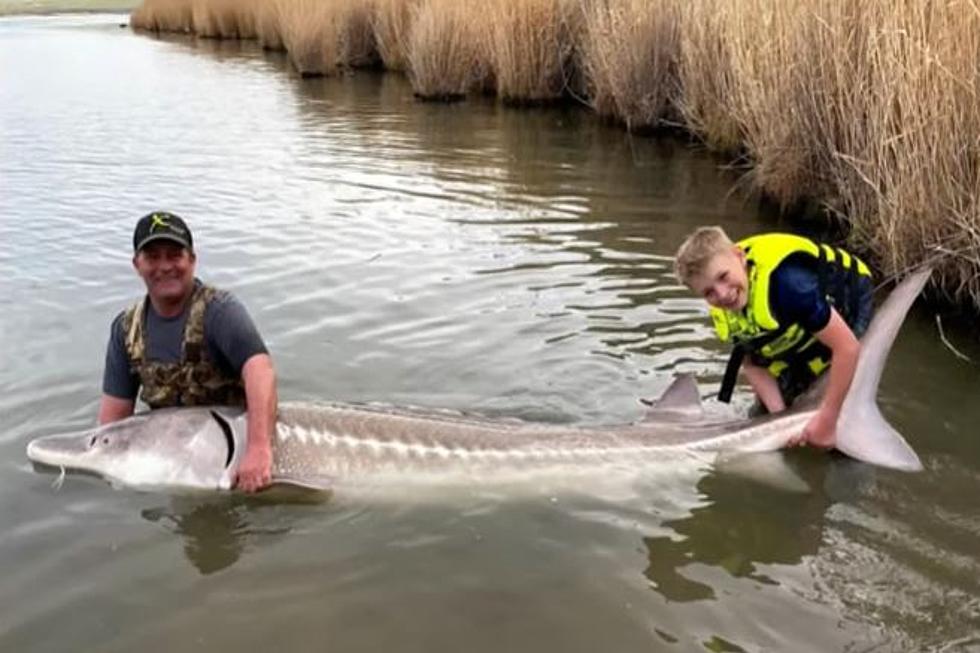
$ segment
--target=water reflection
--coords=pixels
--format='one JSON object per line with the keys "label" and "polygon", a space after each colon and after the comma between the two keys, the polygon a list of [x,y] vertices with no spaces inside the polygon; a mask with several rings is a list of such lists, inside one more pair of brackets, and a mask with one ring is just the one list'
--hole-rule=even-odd
{"label": "water reflection", "polygon": [[246,546],[244,541],[248,525],[245,505],[236,501],[217,503],[192,504],[188,505],[176,499],[169,507],[149,508],[141,511],[141,516],[146,520],[157,523],[184,539],[184,551],[187,558],[203,575],[214,573],[230,566],[238,560]]}
{"label": "water reflection", "polygon": [[648,565],[644,572],[656,591],[671,601],[686,602],[716,599],[716,587],[696,579],[697,570],[683,571],[693,565],[702,564],[722,569],[734,578],[746,578],[762,584],[777,585],[777,581],[759,569],[766,565],[797,565],[806,557],[815,555],[821,547],[828,509],[837,501],[852,501],[868,491],[874,473],[871,467],[842,456],[818,458],[816,454],[787,455],[792,470],[802,478],[811,490],[803,492],[788,492],[755,482],[742,475],[716,471],[699,480],[698,491],[704,496],[704,505],[691,510],[689,516],[664,522],[663,526],[674,531],[668,536],[647,537],[643,539],[648,555]]}
{"label": "water reflection", "polygon": [[312,506],[325,503],[330,495],[289,487],[275,486],[258,495],[248,496],[237,494],[202,497],[171,497],[167,506],[145,508],[139,512],[143,519],[158,524],[183,540],[183,550],[188,561],[203,575],[209,575],[228,568],[235,564],[249,548],[271,545],[294,530],[295,523],[291,518],[284,524],[267,522],[274,521],[279,510],[290,505]]}

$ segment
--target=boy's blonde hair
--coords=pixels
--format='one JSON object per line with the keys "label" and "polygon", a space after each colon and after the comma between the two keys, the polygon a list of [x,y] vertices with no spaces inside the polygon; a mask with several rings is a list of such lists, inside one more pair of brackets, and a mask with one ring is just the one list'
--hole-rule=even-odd
{"label": "boy's blonde hair", "polygon": [[684,285],[690,287],[691,281],[705,270],[709,262],[717,255],[731,250],[734,244],[722,228],[715,226],[697,228],[680,246],[675,257],[674,269],[677,276]]}

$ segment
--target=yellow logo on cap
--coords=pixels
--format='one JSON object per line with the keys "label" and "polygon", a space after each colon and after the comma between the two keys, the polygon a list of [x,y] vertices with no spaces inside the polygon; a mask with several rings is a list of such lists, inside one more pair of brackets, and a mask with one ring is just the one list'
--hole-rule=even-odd
{"label": "yellow logo on cap", "polygon": [[157,213],[154,213],[151,217],[152,222],[150,228],[150,232],[153,232],[157,227],[166,228],[171,228],[171,226],[168,222],[169,216]]}

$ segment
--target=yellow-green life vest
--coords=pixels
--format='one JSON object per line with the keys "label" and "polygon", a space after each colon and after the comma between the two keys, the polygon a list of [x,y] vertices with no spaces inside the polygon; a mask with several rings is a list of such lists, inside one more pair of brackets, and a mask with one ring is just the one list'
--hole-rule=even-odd
{"label": "yellow-green life vest", "polygon": [[[755,360],[765,365],[772,376],[777,377],[788,367],[791,359],[803,358],[814,375],[820,375],[830,362],[820,354],[807,359],[808,350],[819,341],[798,324],[780,324],[775,317],[770,302],[770,283],[773,272],[790,255],[803,253],[818,260],[818,273],[822,280],[830,277],[828,265],[847,271],[849,275],[870,276],[870,271],[863,261],[843,250],[793,234],[771,233],[754,236],[736,243],[746,254],[748,282],[748,300],[743,312],[711,307],[710,312],[716,332],[722,341],[735,343],[750,352]],[[833,293],[823,281],[821,289],[832,305],[838,303]]]}
{"label": "yellow-green life vest", "polygon": [[183,332],[182,355],[180,362],[160,362],[146,359],[145,314],[148,297],[134,304],[126,313],[123,321],[126,349],[131,367],[141,379],[141,399],[152,408],[179,406],[222,405],[245,406],[244,386],[240,378],[231,377],[215,365],[208,353],[204,327],[204,316],[207,306],[217,292],[214,288],[201,284],[196,287],[189,302],[188,313]]}

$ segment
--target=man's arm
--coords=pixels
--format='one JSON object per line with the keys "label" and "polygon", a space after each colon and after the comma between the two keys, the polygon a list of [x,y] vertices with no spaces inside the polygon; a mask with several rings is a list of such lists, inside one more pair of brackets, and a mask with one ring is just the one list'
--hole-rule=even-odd
{"label": "man's arm", "polygon": [[226,362],[230,372],[237,369],[244,386],[247,414],[247,443],[245,453],[237,472],[236,487],[247,492],[253,492],[267,486],[271,479],[271,442],[277,415],[277,400],[276,377],[271,357],[251,317],[243,305],[231,294],[221,291],[208,305],[204,318],[208,341],[216,360]]}
{"label": "man's arm", "polygon": [[776,379],[765,369],[746,360],[742,364],[742,372],[754,390],[759,399],[771,414],[783,411],[786,407]]}
{"label": "man's arm", "polygon": [[133,415],[135,403],[133,400],[116,397],[108,394],[102,394],[98,415],[98,424],[103,425],[123,419]]}
{"label": "man's arm", "polygon": [[805,442],[815,446],[826,448],[834,447],[836,436],[836,425],[842,405],[854,375],[861,345],[853,332],[836,310],[831,308],[830,320],[825,328],[815,333],[816,338],[832,350],[832,363],[830,367],[828,385],[822,402],[816,414],[809,421],[798,439],[790,444]]}
{"label": "man's arm", "polygon": [[136,399],[139,387],[139,379],[131,370],[125,348],[122,324],[125,313],[120,313],[114,320],[110,328],[110,336],[107,345],[103,375],[102,394],[97,419],[100,426],[129,417],[134,413]]}
{"label": "man's arm", "polygon": [[274,431],[277,414],[277,398],[276,377],[271,358],[268,354],[255,354],[246,361],[241,372],[245,388],[247,412],[247,445],[245,454],[237,473],[236,487],[247,492],[254,492],[268,485],[271,479],[271,438]]}

